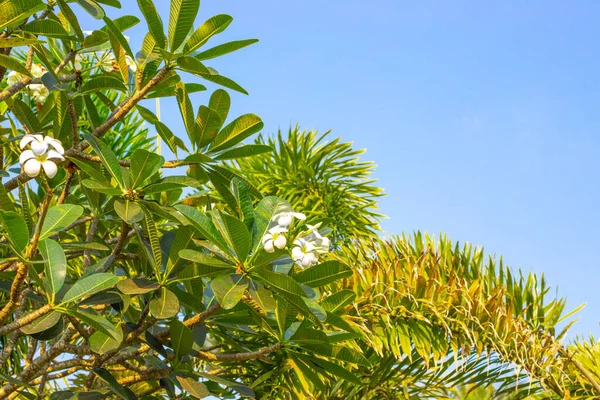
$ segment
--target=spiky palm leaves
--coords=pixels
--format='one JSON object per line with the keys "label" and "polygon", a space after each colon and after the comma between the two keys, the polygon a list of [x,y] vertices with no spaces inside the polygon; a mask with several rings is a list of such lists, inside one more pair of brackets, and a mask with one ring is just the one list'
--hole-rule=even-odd
{"label": "spiky palm leaves", "polygon": [[377,199],[383,195],[383,190],[375,185],[371,174],[376,166],[371,162],[360,161],[359,157],[365,151],[353,149],[352,143],[344,143],[338,138],[328,141],[330,133],[320,134],[315,131],[303,131],[296,127],[289,130],[286,138],[280,130],[276,138],[259,136],[254,143],[272,146],[276,151],[238,160],[231,168],[245,177],[265,195],[279,196],[289,201],[293,208],[302,209],[312,221],[324,221],[333,228],[332,237],[334,243],[348,242],[355,239],[366,239],[378,234],[381,215],[377,211]]}

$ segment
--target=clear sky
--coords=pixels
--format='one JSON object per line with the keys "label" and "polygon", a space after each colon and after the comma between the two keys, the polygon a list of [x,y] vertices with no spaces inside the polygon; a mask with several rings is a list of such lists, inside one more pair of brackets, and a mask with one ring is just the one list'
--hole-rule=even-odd
{"label": "clear sky", "polygon": [[[260,38],[260,43],[207,64],[246,87],[251,96],[233,95],[232,116],[251,111],[262,117],[267,134],[299,123],[301,127],[329,131],[368,150],[364,158],[378,163],[376,176],[389,195],[381,203],[381,210],[389,216],[383,227],[390,232],[422,230],[431,233],[445,232],[453,239],[485,246],[486,251],[504,256],[505,263],[527,271],[544,272],[549,283],[567,297],[570,309],[584,302],[588,303],[572,333],[600,335],[599,238],[597,231],[600,224],[598,176],[600,169],[600,54],[598,50],[600,3],[595,1],[506,1],[502,2],[377,0],[373,1],[202,0],[199,22],[223,12],[235,18],[230,28],[209,44],[245,38]],[[163,118],[176,132],[184,131],[177,108],[172,100],[163,103]],[[143,22],[125,33],[131,36],[134,52],[138,50],[147,26]],[[113,18],[126,13],[140,15],[134,0],[123,0],[123,10],[107,9]],[[166,26],[169,0],[156,0]],[[207,102],[209,91],[192,96],[195,107]],[[102,25],[86,17],[87,29]]]}

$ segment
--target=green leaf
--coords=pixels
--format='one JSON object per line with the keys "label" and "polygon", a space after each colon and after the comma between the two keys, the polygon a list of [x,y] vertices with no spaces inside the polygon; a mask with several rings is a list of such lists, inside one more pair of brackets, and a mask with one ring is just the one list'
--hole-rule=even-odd
{"label": "green leaf", "polygon": [[104,18],[105,17],[105,13],[102,7],[94,1],[92,0],[76,0],[79,5],[87,12],[93,17],[98,20],[100,20]]}
{"label": "green leaf", "polygon": [[10,106],[11,111],[12,111],[20,122],[24,124],[28,128],[30,132],[39,132],[44,130],[43,126],[38,119],[31,109],[31,107],[27,105],[22,101],[18,99],[11,99],[12,103]]}
{"label": "green leaf", "polygon": [[207,68],[202,62],[195,58],[190,56],[182,56],[177,59],[177,63],[180,68],[185,71],[193,74],[201,76],[204,74],[210,74],[210,72]]}
{"label": "green leaf", "polygon": [[127,89],[121,80],[110,76],[98,76],[92,78],[85,83],[80,89],[80,93],[93,93],[102,90],[115,90],[126,93]]}
{"label": "green leaf", "polygon": [[201,105],[199,108],[195,123],[195,133],[193,136],[193,143],[195,143],[198,148],[202,148],[212,142],[216,137],[224,122],[218,112],[212,108]]}
{"label": "green leaf", "polygon": [[121,196],[122,192],[121,190],[103,183],[97,181],[92,179],[83,179],[81,183],[85,187],[98,192],[113,196]]}
{"label": "green leaf", "polygon": [[107,33],[101,30],[94,30],[91,34],[84,38],[82,48],[87,49],[98,46],[109,41],[109,37]]}
{"label": "green leaf", "polygon": [[225,151],[214,158],[214,159],[219,161],[250,157],[251,156],[272,152],[275,150],[273,148],[267,145],[253,144],[245,145]]}
{"label": "green leaf", "polygon": [[64,0],[57,0],[57,3],[62,13],[65,17],[75,32],[76,35],[80,42],[83,42],[85,38],[82,30],[75,14],[73,11]]}
{"label": "green leaf", "polygon": [[132,201],[126,200],[116,200],[114,203],[114,209],[117,214],[121,219],[129,224],[139,222],[144,219],[144,214],[142,209],[139,205]]}
{"label": "green leaf", "polygon": [[142,190],[146,195],[166,191],[188,187],[201,188],[202,184],[195,179],[187,176],[168,176],[150,184],[142,188]]}
{"label": "green leaf", "polygon": [[311,287],[318,287],[323,286],[340,279],[349,277],[353,274],[352,269],[346,265],[334,260],[331,260],[314,266],[304,270],[293,277],[298,282]]}
{"label": "green leaf", "polygon": [[69,315],[78,319],[99,331],[114,338],[116,340],[122,340],[122,332],[117,331],[116,327],[110,323],[107,319],[94,313],[77,310],[75,309],[59,309],[61,313]]}
{"label": "green leaf", "polygon": [[111,19],[105,16],[103,20],[107,26],[109,35],[112,34],[119,44],[132,59],[135,59],[133,53],[129,44],[119,28]]}
{"label": "green leaf", "polygon": [[180,273],[177,277],[179,280],[184,279],[192,279],[195,277],[199,277],[221,275],[224,273],[231,273],[235,271],[235,266],[222,261],[216,258],[190,249],[184,249],[179,252],[179,256],[183,259],[194,262],[194,265],[189,266]]}
{"label": "green leaf", "polygon": [[9,211],[0,211],[0,223],[3,227],[9,241],[16,251],[22,253],[28,245],[29,239],[29,230],[25,221],[24,218],[15,212]]}
{"label": "green leaf", "polygon": [[342,309],[347,306],[351,304],[356,298],[356,293],[352,290],[345,289],[332,294],[332,295],[325,298],[321,303],[325,310],[331,312],[335,312]]}
{"label": "green leaf", "polygon": [[200,6],[200,0],[172,0],[170,10],[168,30],[168,35],[171,51],[174,52],[181,46],[192,28]]}
{"label": "green leaf", "polygon": [[242,264],[246,259],[251,247],[251,239],[250,234],[245,224],[240,220],[227,214],[216,211],[212,214],[217,228],[230,246],[234,251],[237,256],[237,258]]}
{"label": "green leaf", "polygon": [[90,336],[88,341],[90,349],[95,352],[102,355],[114,350],[118,349],[121,344],[123,340],[122,327],[116,327],[115,331],[120,338],[121,339],[116,339],[111,336],[104,333],[100,331],[95,332]]}
{"label": "green leaf", "polygon": [[260,131],[264,125],[261,119],[257,116],[253,114],[246,114],[236,119],[222,129],[211,144],[210,151],[214,152],[227,149],[242,141],[248,137]]}
{"label": "green leaf", "polygon": [[193,379],[188,377],[184,377],[177,375],[176,377],[182,388],[192,396],[198,399],[202,399],[206,397],[210,396],[210,393],[205,385]]}
{"label": "green leaf", "polygon": [[178,105],[181,113],[186,131],[191,141],[195,140],[194,139],[194,134],[196,129],[194,117],[194,112],[191,101],[188,96],[186,86],[182,82],[178,82],[175,87],[177,98]]}
{"label": "green leaf", "polygon": [[205,21],[191,36],[185,45],[184,49],[184,53],[189,53],[204,45],[211,37],[225,30],[233,20],[232,16],[221,14],[212,17]]}
{"label": "green leaf", "polygon": [[173,319],[170,324],[170,332],[172,347],[175,353],[176,357],[180,359],[189,353],[192,348],[193,344],[193,338],[192,331],[180,321],[176,319]]}
{"label": "green leaf", "polygon": [[31,74],[24,65],[23,65],[15,58],[1,54],[0,55],[0,66],[1,66],[9,70],[12,70],[24,75],[31,77]]}
{"label": "green leaf", "polygon": [[11,37],[9,38],[0,38],[0,48],[10,48],[26,46],[43,43],[41,40],[34,38],[27,38]]}
{"label": "green leaf", "polygon": [[256,271],[256,274],[265,282],[276,289],[281,292],[285,292],[293,295],[303,297],[307,297],[304,291],[299,284],[295,281],[290,276],[278,273],[263,269]]}
{"label": "green leaf", "polygon": [[249,39],[245,40],[234,41],[222,44],[197,54],[194,57],[200,60],[206,60],[215,58],[238,50],[255,43],[258,42],[258,39]]}
{"label": "green leaf", "polygon": [[180,306],[179,301],[177,297],[174,293],[163,287],[161,287],[159,291],[157,296],[153,297],[150,303],[150,311],[151,315],[158,319],[172,318],[179,312]]}
{"label": "green leaf", "polygon": [[34,20],[28,23],[22,27],[23,31],[38,35],[41,35],[49,37],[64,38],[68,38],[70,37],[69,33],[65,30],[59,22],[49,19],[38,20]]}
{"label": "green leaf", "polygon": [[110,273],[98,273],[93,275],[80,279],[67,291],[62,300],[62,304],[73,302],[111,288],[115,286],[120,278]]}
{"label": "green leaf", "polygon": [[239,92],[248,95],[248,92],[242,87],[231,79],[221,75],[214,73],[209,74],[201,74],[200,76],[204,79],[222,86]]}
{"label": "green leaf", "polygon": [[119,396],[122,400],[136,400],[138,397],[128,388],[119,384],[117,380],[112,376],[110,372],[103,368],[94,368],[93,371],[98,377],[108,385],[112,392]]}
{"label": "green leaf", "polygon": [[45,276],[49,283],[50,288],[52,292],[52,300],[54,300],[54,295],[56,295],[63,286],[67,270],[67,262],[64,250],[62,248],[58,243],[50,239],[44,239],[39,242],[38,246],[41,254],[45,261]]}
{"label": "green leaf", "polygon": [[248,287],[249,293],[252,299],[262,308],[267,312],[275,310],[277,305],[274,297],[272,292],[264,287],[262,283],[252,280],[251,280]]}
{"label": "green leaf", "polygon": [[326,372],[340,378],[359,385],[363,384],[359,378],[355,375],[339,365],[317,357],[312,357],[308,360],[304,356],[305,361],[310,361],[312,363],[321,368]]}
{"label": "green leaf", "polygon": [[155,153],[142,149],[136,149],[131,156],[130,173],[130,183],[132,188],[136,189],[142,186],[145,180],[152,176],[161,168],[164,161],[163,157]]}
{"label": "green leaf", "polygon": [[152,253],[152,261],[154,265],[156,275],[160,277],[160,269],[162,265],[162,251],[158,234],[158,230],[152,214],[148,209],[144,208],[143,211],[149,240]]}
{"label": "green leaf", "polygon": [[270,225],[274,215],[283,212],[291,211],[291,207],[288,202],[285,201],[273,196],[269,196],[262,199],[258,204],[255,210],[255,217],[253,229],[253,253],[258,254],[257,250],[261,244],[261,240],[268,231]]}
{"label": "green leaf", "polygon": [[137,0],[140,9],[146,21],[148,26],[148,30],[155,40],[156,44],[161,48],[164,48],[166,43],[166,37],[165,37],[163,24],[161,19],[152,0]]}
{"label": "green leaf", "polygon": [[[175,87],[164,87],[166,88],[157,89],[149,93],[146,97],[146,99],[165,97],[176,96],[176,91]],[[189,94],[204,91],[206,90],[206,87],[203,85],[195,83],[186,83],[185,85],[187,93]]]}
{"label": "green leaf", "polygon": [[128,189],[125,185],[120,166],[118,160],[115,155],[109,147],[101,140],[89,134],[84,133],[83,136],[85,139],[92,147],[96,153],[100,158],[103,164],[119,185],[122,190]]}
{"label": "green leaf", "polygon": [[230,250],[219,233],[211,219],[205,214],[192,207],[184,205],[178,205],[174,208],[183,215],[192,227],[202,234],[204,238],[214,244],[226,253],[230,253]]}
{"label": "green leaf", "polygon": [[211,281],[211,287],[221,307],[225,309],[231,309],[241,300],[248,286],[249,281],[247,277],[239,274],[231,274],[229,275],[224,275],[217,277]]}
{"label": "green leaf", "polygon": [[242,180],[236,177],[234,177],[231,181],[232,190],[237,204],[238,214],[242,219],[244,223],[250,231],[252,231],[254,222],[254,212],[252,200],[247,184]]}
{"label": "green leaf", "polygon": [[40,0],[23,0],[19,1],[5,1],[1,4],[0,11],[0,29],[20,23],[30,16],[47,8],[47,5]]}
{"label": "green leaf", "polygon": [[117,287],[122,293],[132,295],[144,294],[150,292],[154,291],[160,288],[159,282],[149,280],[144,278],[128,278],[117,283]]}
{"label": "green leaf", "polygon": [[34,320],[33,322],[22,327],[20,329],[24,334],[29,335],[35,334],[49,329],[57,324],[62,315],[57,312],[53,311]]}
{"label": "green leaf", "polygon": [[231,103],[230,94],[229,96],[228,92],[222,89],[216,89],[212,94],[209,101],[209,108],[217,112],[223,124],[226,121],[229,111]]}
{"label": "green leaf", "polygon": [[61,204],[50,208],[47,212],[46,217],[43,223],[40,235],[40,241],[56,233],[61,231],[80,218],[84,210],[82,206],[70,204]]}

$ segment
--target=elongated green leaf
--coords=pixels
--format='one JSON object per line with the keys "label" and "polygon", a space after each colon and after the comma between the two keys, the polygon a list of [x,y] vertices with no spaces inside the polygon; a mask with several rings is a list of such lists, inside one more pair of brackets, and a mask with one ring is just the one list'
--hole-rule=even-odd
{"label": "elongated green leaf", "polygon": [[231,274],[229,275],[223,275],[217,277],[211,281],[211,287],[221,307],[225,309],[231,309],[241,300],[248,286],[249,280],[245,276],[238,274]]}
{"label": "elongated green leaf", "polygon": [[38,246],[41,254],[45,261],[45,276],[49,283],[50,288],[52,292],[52,299],[54,299],[54,295],[62,288],[66,276],[67,268],[67,262],[64,250],[62,248],[58,243],[50,239],[44,239],[39,242]]}
{"label": "elongated green leaf", "polygon": [[[155,90],[149,93],[146,97],[147,99],[176,96],[176,91],[175,87],[167,87]],[[204,91],[206,90],[206,87],[203,85],[195,83],[186,83],[185,85],[187,93],[189,94]]]}
{"label": "elongated green leaf", "polygon": [[117,328],[113,325],[105,318],[94,313],[84,311],[75,309],[68,308],[59,310],[61,313],[69,315],[78,319],[90,326],[103,333],[112,337],[116,340],[122,340],[122,332],[117,331]]}
{"label": "elongated green leaf", "polygon": [[198,296],[195,296],[191,293],[178,289],[176,285],[174,285],[169,289],[176,295],[179,300],[180,304],[187,308],[189,311],[193,311],[199,313],[205,310],[204,304],[202,302],[202,298]]}
{"label": "elongated green leaf", "polygon": [[210,393],[205,385],[191,378],[187,377],[182,377],[178,375],[176,377],[182,388],[192,396],[198,399],[202,399],[206,397],[210,396]]}
{"label": "elongated green leaf", "polygon": [[185,71],[197,75],[202,76],[202,74],[210,74],[210,72],[204,64],[196,58],[188,56],[182,56],[177,59],[177,63],[180,68]]}
{"label": "elongated green leaf", "polygon": [[[304,360],[308,362],[309,361],[319,367],[325,372],[358,385],[362,385],[361,380],[355,375],[339,365],[317,357],[312,357],[308,359],[308,357],[303,357]],[[318,368],[317,372],[323,373]]]}
{"label": "elongated green leaf", "polygon": [[163,24],[161,19],[152,0],[137,0],[140,9],[147,23],[149,32],[150,32],[159,48],[165,48],[166,42],[166,37],[165,37]]}
{"label": "elongated green leaf", "polygon": [[255,155],[272,152],[275,150],[271,147],[266,145],[254,144],[245,145],[225,151],[214,158],[216,160],[228,160],[249,157]]}
{"label": "elongated green leaf", "polygon": [[195,129],[195,133],[193,137],[193,141],[197,146],[197,148],[201,148],[211,143],[216,137],[224,122],[224,121],[216,110],[202,105],[199,109],[196,119]]}
{"label": "elongated green leaf", "polygon": [[22,22],[22,21],[36,13],[46,9],[47,5],[40,0],[23,0],[19,1],[3,1],[0,8],[0,29],[3,29],[8,26],[16,25]]}
{"label": "elongated green leaf", "polygon": [[222,44],[197,54],[194,57],[200,60],[206,60],[215,58],[238,50],[258,42],[258,39],[248,39],[244,40],[234,41]]}
{"label": "elongated green leaf", "polygon": [[147,279],[141,278],[130,278],[121,281],[117,283],[117,287],[122,293],[132,295],[144,294],[159,289],[160,285],[155,281],[151,281]]}
{"label": "elongated green leaf", "polygon": [[225,30],[233,20],[232,16],[221,14],[212,17],[205,21],[192,35],[185,45],[184,49],[184,53],[189,53],[204,45],[211,37]]}
{"label": "elongated green leaf", "polygon": [[199,10],[200,0],[172,0],[170,10],[168,30],[168,35],[171,51],[175,52],[183,43],[193,26],[194,21]]}
{"label": "elongated green leaf", "polygon": [[258,204],[255,210],[255,217],[253,229],[253,250],[256,255],[262,239],[267,232],[274,216],[279,213],[291,211],[291,207],[288,202],[285,201],[273,196],[269,196],[262,199]]}
{"label": "elongated green leaf", "polygon": [[32,322],[20,328],[23,333],[29,335],[35,334],[49,329],[57,324],[59,320],[63,316],[59,313],[53,311],[36,319]]}
{"label": "elongated green leaf", "polygon": [[116,378],[114,378],[110,372],[105,369],[101,368],[94,368],[93,372],[110,387],[111,391],[117,395],[124,400],[135,400],[139,398],[128,388],[119,384]]}
{"label": "elongated green leaf", "polygon": [[277,304],[272,292],[265,288],[263,284],[257,281],[252,280],[249,284],[248,290],[251,297],[257,304],[267,312],[275,310]]}
{"label": "elongated green leaf", "polygon": [[158,234],[158,230],[152,214],[147,208],[143,208],[145,222],[151,249],[152,253],[152,259],[155,270],[155,275],[160,275],[160,269],[162,265],[162,251]]}
{"label": "elongated green leaf", "polygon": [[266,283],[273,288],[279,291],[289,293],[293,295],[303,297],[307,297],[304,291],[297,282],[289,276],[283,274],[270,271],[268,270],[262,269],[256,271],[256,274]]}
{"label": "elongated green leaf", "polygon": [[184,216],[191,226],[195,228],[199,232],[209,241],[227,253],[231,252],[219,233],[211,219],[205,214],[192,207],[184,205],[178,205],[174,208]]}
{"label": "elongated green leaf", "polygon": [[179,312],[180,306],[179,301],[176,295],[168,289],[161,287],[159,291],[157,296],[153,297],[150,303],[150,311],[151,315],[158,319],[170,318],[174,316]]}
{"label": "elongated green leaf", "polygon": [[129,224],[139,222],[144,219],[144,214],[142,208],[136,203],[132,201],[126,200],[116,200],[114,203],[114,207],[115,211],[121,219]]}
{"label": "elongated green leaf", "polygon": [[70,204],[61,204],[50,208],[47,212],[46,217],[43,223],[40,235],[40,239],[44,239],[56,233],[61,231],[80,218],[84,210],[82,206]]}
{"label": "elongated green leaf", "polygon": [[102,355],[114,350],[118,349],[122,342],[122,331],[121,327],[116,327],[115,331],[118,337],[120,335],[120,340],[108,335],[101,331],[97,331],[90,336],[88,341],[91,350],[98,354]]}
{"label": "elongated green leaf", "polygon": [[227,214],[216,211],[215,210],[212,214],[215,225],[231,248],[234,250],[238,260],[242,263],[246,260],[251,247],[251,239],[250,234],[245,224],[240,220]]}
{"label": "elongated green leaf", "polygon": [[135,189],[141,187],[144,181],[156,173],[162,166],[164,162],[164,158],[157,154],[141,149],[136,149],[131,156],[130,175],[130,183],[132,188]]}
{"label": "elongated green leaf", "polygon": [[262,129],[264,125],[260,118],[253,114],[246,114],[241,116],[222,129],[211,144],[210,150],[214,152],[227,149],[242,141],[248,137],[256,133]]}
{"label": "elongated green leaf", "polygon": [[193,340],[192,331],[180,321],[176,319],[173,319],[170,324],[170,332],[172,347],[177,357],[177,358],[181,358],[188,354],[192,348],[193,344]]}
{"label": "elongated green leaf", "polygon": [[107,184],[99,182],[95,180],[91,179],[83,179],[82,182],[83,186],[84,186],[95,191],[113,196],[119,196],[123,194],[121,190]]}
{"label": "elongated green leaf", "polygon": [[64,0],[57,0],[57,3],[62,13],[65,17],[75,32],[76,35],[80,42],[84,42],[84,35],[76,16],[72,9],[68,5]]}
{"label": "elongated green leaf", "polygon": [[338,360],[344,362],[349,362],[367,367],[371,366],[370,362],[360,353],[355,350],[339,345],[331,345],[311,343],[302,343],[301,347],[313,353]]}
{"label": "elongated green leaf", "polygon": [[80,279],[67,291],[62,300],[62,304],[67,304],[111,288],[115,286],[120,281],[118,277],[110,273],[98,273],[93,275]]}
{"label": "elongated green leaf", "polygon": [[180,81],[176,86],[177,101],[183,120],[186,131],[191,141],[195,140],[194,139],[194,134],[196,129],[195,124],[193,107],[191,102],[187,94],[187,90],[185,85]]}
{"label": "elongated green leaf", "polygon": [[146,195],[155,193],[159,193],[163,191],[167,191],[180,188],[187,187],[201,188],[202,184],[195,179],[187,176],[168,176],[150,184],[141,189]]}
{"label": "elongated green leaf", "polygon": [[323,286],[340,279],[352,276],[353,272],[349,267],[339,262],[340,261],[331,260],[314,266],[304,270],[293,277],[298,282],[311,287],[318,287]]}
{"label": "elongated green leaf", "polygon": [[24,124],[29,130],[31,132],[39,132],[44,129],[42,125],[37,117],[33,112],[29,106],[22,101],[18,99],[13,98],[10,107],[11,111],[13,112],[20,122]]}
{"label": "elongated green leaf", "polygon": [[24,65],[23,65],[16,59],[12,57],[4,55],[5,54],[0,54],[0,66],[5,67],[6,69],[15,71],[26,76],[31,77],[31,74]]}
{"label": "elongated green leaf", "polygon": [[93,51],[96,47],[101,45],[109,41],[109,37],[107,33],[101,30],[94,30],[91,34],[84,38],[82,46],[87,51]]}
{"label": "elongated green leaf", "polygon": [[119,185],[122,190],[127,189],[124,181],[119,163],[117,158],[110,148],[101,140],[89,134],[82,134],[86,140],[92,147],[96,153],[100,158],[103,164]]}
{"label": "elongated green leaf", "polygon": [[97,76],[87,81],[80,89],[80,93],[92,93],[96,92],[100,90],[115,90],[126,93],[127,89],[121,80],[110,76]]}
{"label": "elongated green leaf", "polygon": [[70,37],[69,33],[63,28],[61,24],[56,21],[49,19],[45,19],[43,20],[39,19],[30,22],[21,28],[23,31],[38,35],[41,35],[49,37],[66,38]]}
{"label": "elongated green leaf", "polygon": [[15,212],[9,211],[0,211],[0,223],[9,241],[16,250],[22,253],[26,248],[29,241],[29,230],[25,221],[20,215]]}
{"label": "elongated green leaf", "polygon": [[4,185],[0,185],[0,210],[5,211],[15,211],[16,209],[15,205],[9,196],[8,192]]}
{"label": "elongated green leaf", "polygon": [[92,0],[76,0],[80,5],[87,12],[93,17],[96,19],[100,20],[104,18],[105,17],[105,13],[102,7],[96,2]]}
{"label": "elongated green leaf", "polygon": [[35,38],[27,38],[12,37],[8,38],[0,38],[0,48],[12,48],[32,45],[35,44],[44,43],[40,40]]}
{"label": "elongated green leaf", "polygon": [[331,312],[335,312],[342,309],[352,303],[356,297],[356,292],[347,289],[334,293],[323,300],[321,304],[327,311]]}
{"label": "elongated green leaf", "polygon": [[217,84],[224,87],[231,89],[244,94],[248,95],[248,92],[241,86],[231,79],[222,75],[214,73],[209,74],[203,74],[199,75],[204,79]]}
{"label": "elongated green leaf", "polygon": [[105,16],[103,19],[108,29],[109,36],[112,34],[119,44],[132,59],[134,59],[134,55],[129,44],[119,28],[111,19]]}
{"label": "elongated green leaf", "polygon": [[229,96],[228,92],[222,89],[216,89],[212,94],[209,101],[209,108],[217,112],[222,122],[225,123],[228,115],[231,103],[230,94]]}

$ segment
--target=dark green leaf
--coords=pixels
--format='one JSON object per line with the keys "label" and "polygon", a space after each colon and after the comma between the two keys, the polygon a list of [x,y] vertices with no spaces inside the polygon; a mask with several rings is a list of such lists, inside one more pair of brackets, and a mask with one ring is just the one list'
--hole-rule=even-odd
{"label": "dark green leaf", "polygon": [[192,331],[180,321],[176,319],[173,319],[170,324],[170,332],[172,347],[177,357],[177,358],[181,358],[188,354],[192,348],[193,344],[193,338]]}
{"label": "dark green leaf", "polygon": [[97,293],[111,288],[115,286],[119,280],[118,277],[110,273],[98,273],[78,280],[65,294],[62,300],[62,304],[70,303]]}
{"label": "dark green leaf", "polygon": [[163,287],[158,291],[158,295],[152,298],[150,302],[150,312],[155,318],[160,319],[170,318],[176,315],[179,311],[180,306],[179,301],[177,297],[174,293]]}
{"label": "dark green leaf", "polygon": [[229,275],[224,275],[217,277],[211,281],[211,287],[221,307],[225,309],[231,309],[241,300],[248,286],[249,280],[245,276],[238,274],[231,274]]}

